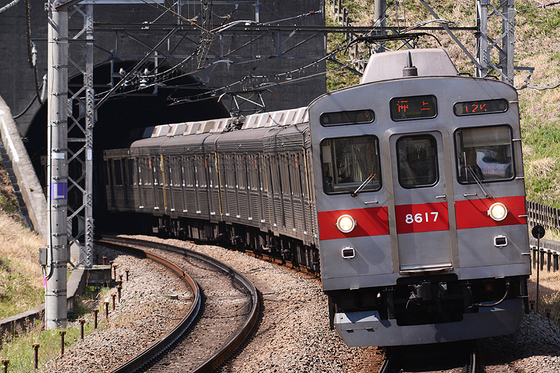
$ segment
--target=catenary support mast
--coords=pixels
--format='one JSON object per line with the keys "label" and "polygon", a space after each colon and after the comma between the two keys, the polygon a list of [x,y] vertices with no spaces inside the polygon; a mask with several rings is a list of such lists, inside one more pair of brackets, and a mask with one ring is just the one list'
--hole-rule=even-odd
{"label": "catenary support mast", "polygon": [[68,77],[68,13],[65,9],[57,10],[57,0],[48,3],[48,101],[47,115],[48,119],[48,162],[47,166],[48,182],[48,222],[49,226],[47,276],[45,298],[45,320],[47,329],[65,328],[67,323],[67,178],[68,174],[67,157]]}

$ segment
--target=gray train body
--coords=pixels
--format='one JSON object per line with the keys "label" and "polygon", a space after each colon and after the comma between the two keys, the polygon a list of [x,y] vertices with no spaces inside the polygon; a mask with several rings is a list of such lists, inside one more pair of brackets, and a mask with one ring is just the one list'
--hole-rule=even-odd
{"label": "gray train body", "polygon": [[413,50],[409,52],[390,52],[373,55],[360,84],[323,95],[306,108],[252,115],[235,124],[232,119],[158,126],[147,131],[148,137],[133,143],[129,148],[105,151],[107,207],[110,211],[143,213],[154,217],[153,231],[204,240],[222,240],[241,249],[264,250],[321,274],[323,288],[329,299],[330,322],[349,346],[393,346],[465,340],[512,333],[517,329],[527,303],[527,278],[530,274],[529,252],[517,94],[512,87],[494,80],[459,76],[444,50]]}

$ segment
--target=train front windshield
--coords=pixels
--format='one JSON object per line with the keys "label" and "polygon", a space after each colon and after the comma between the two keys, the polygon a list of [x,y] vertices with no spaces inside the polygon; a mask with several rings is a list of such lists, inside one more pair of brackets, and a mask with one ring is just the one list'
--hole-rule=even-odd
{"label": "train front windshield", "polygon": [[327,194],[334,193],[353,193],[359,188],[360,191],[373,191],[378,190],[381,186],[380,179],[379,164],[378,141],[374,136],[361,136],[359,137],[329,139],[325,140],[321,143],[322,159],[323,183],[324,190]]}
{"label": "train front windshield", "polygon": [[514,176],[513,169],[511,130],[508,126],[504,125],[500,126],[472,128],[458,130],[455,135],[457,149],[458,181],[461,183],[471,183],[493,181],[511,180]]}

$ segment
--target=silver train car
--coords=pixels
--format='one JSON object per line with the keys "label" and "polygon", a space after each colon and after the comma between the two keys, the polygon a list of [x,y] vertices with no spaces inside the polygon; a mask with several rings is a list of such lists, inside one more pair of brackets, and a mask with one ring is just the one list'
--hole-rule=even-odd
{"label": "silver train car", "polygon": [[458,341],[514,333],[527,307],[527,280],[530,270],[518,101],[515,88],[495,80],[460,76],[444,50],[415,50],[373,54],[359,85],[324,94],[305,108],[249,116],[241,120],[228,119],[157,126],[146,131],[146,137],[125,148],[104,151],[107,207],[110,211],[143,213],[154,221],[153,232],[204,240],[221,240],[240,249],[268,252],[314,271],[320,271],[323,288],[329,299],[330,322],[349,346],[393,346]]}

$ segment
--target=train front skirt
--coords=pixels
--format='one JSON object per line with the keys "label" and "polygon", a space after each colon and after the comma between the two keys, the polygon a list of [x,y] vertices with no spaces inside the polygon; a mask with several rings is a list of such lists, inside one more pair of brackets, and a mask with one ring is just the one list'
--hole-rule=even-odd
{"label": "train front skirt", "polygon": [[524,313],[521,299],[504,300],[498,307],[480,308],[478,313],[467,313],[463,315],[463,320],[456,322],[433,324],[398,326],[396,319],[381,320],[377,311],[366,311],[342,313],[335,313],[335,326],[339,334],[349,347],[368,346],[393,346],[450,342],[511,334],[516,331]]}

